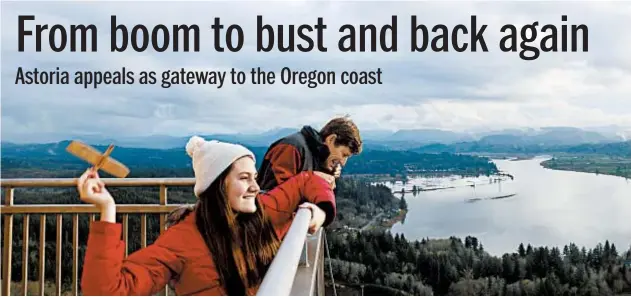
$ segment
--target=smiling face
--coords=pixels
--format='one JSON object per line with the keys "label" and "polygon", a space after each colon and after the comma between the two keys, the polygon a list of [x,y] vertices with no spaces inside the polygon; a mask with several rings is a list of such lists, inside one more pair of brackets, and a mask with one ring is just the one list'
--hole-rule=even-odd
{"label": "smiling face", "polygon": [[324,165],[328,170],[335,171],[335,167],[338,162],[341,166],[345,166],[348,159],[352,154],[351,150],[348,146],[342,145],[336,145],[335,142],[337,136],[334,134],[329,136],[325,139],[325,143],[329,151],[329,155],[326,160]]}
{"label": "smiling face", "polygon": [[255,201],[260,189],[256,181],[257,172],[255,167],[255,163],[253,159],[249,157],[243,157],[232,163],[232,168],[225,181],[226,185],[226,193],[230,206],[234,212],[249,213],[254,213],[257,209]]}

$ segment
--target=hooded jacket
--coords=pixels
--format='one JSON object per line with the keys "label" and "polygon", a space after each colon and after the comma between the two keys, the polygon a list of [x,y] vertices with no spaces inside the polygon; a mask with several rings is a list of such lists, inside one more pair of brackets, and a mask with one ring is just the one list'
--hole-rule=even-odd
{"label": "hooded jacket", "polygon": [[[170,227],[151,245],[137,251],[124,258],[124,243],[121,239],[121,224],[97,221],[91,223],[82,275],[82,295],[154,295],[162,290],[174,278],[174,289],[177,295],[226,295],[226,291],[221,283],[210,252],[196,226],[196,215],[193,211],[180,222]],[[335,206],[334,194],[329,185],[324,179],[310,172],[303,172],[268,192],[259,194],[260,205],[270,218],[277,236],[281,241],[287,232],[295,212],[302,201],[301,197],[314,204],[325,203]],[[247,288],[247,295],[256,295],[257,287]]]}

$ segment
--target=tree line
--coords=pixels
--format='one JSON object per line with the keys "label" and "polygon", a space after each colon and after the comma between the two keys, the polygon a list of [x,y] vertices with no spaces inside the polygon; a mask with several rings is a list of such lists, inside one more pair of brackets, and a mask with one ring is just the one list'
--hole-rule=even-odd
{"label": "tree line", "polygon": [[[607,241],[587,250],[571,243],[560,249],[556,247],[536,247],[520,244],[513,253],[506,253],[500,257],[489,255],[476,237],[467,236],[463,242],[460,238],[408,240],[402,235],[382,231],[372,232],[346,231],[328,234],[331,259],[332,277],[335,282],[357,286],[364,285],[364,295],[379,294],[383,291],[377,287],[378,292],[372,292],[373,285],[389,287],[405,294],[416,295],[606,295],[631,293],[631,246],[620,251]],[[332,278],[327,269],[327,279]]]}

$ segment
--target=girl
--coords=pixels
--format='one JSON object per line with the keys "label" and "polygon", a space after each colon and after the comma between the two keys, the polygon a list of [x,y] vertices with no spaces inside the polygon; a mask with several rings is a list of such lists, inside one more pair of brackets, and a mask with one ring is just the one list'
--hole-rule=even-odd
{"label": "girl", "polygon": [[[254,295],[275,255],[297,209],[303,207],[312,210],[311,232],[329,224],[335,216],[335,200],[331,184],[332,177],[322,173],[302,172],[267,193],[260,193],[256,180],[255,158],[253,153],[243,146],[215,141],[206,141],[194,135],[187,144],[185,149],[192,159],[195,178],[194,192],[199,200],[194,209],[176,224],[167,229],[153,244],[130,255],[124,259],[121,225],[115,222],[116,209],[114,200],[95,171],[89,169],[79,178],[77,186],[82,200],[98,207],[101,213],[100,221],[96,221],[91,224],[82,276],[82,290],[84,295],[154,295],[163,289],[171,281],[177,295]],[[303,198],[308,201],[300,205]]]}

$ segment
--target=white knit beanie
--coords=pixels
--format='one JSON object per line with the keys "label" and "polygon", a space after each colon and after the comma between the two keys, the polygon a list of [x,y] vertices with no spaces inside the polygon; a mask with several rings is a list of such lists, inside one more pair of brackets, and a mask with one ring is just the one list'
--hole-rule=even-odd
{"label": "white knit beanie", "polygon": [[192,159],[192,163],[195,176],[195,181],[194,192],[197,197],[208,188],[217,177],[236,160],[244,156],[249,156],[255,160],[254,154],[248,149],[240,145],[222,142],[214,140],[207,141],[198,136],[192,136],[186,146],[187,153]]}

